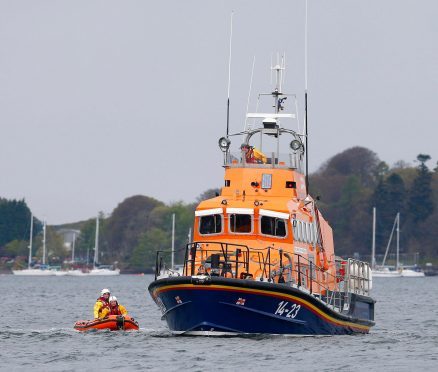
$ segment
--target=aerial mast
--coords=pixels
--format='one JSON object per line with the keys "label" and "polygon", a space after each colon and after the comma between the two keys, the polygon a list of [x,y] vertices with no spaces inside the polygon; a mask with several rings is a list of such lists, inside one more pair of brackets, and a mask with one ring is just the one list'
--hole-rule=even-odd
{"label": "aerial mast", "polygon": [[309,169],[308,165],[309,163],[309,159],[308,152],[309,154],[308,145],[308,119],[307,115],[308,111],[308,73],[307,69],[308,61],[307,62],[308,47],[307,43],[308,37],[308,1],[306,0],[305,5],[305,64],[305,115],[304,119],[305,133],[305,145],[306,167],[305,179],[306,189],[306,194],[309,195]]}
{"label": "aerial mast", "polygon": [[231,64],[232,40],[233,12],[231,13],[230,30],[229,51],[229,60],[228,79],[227,100],[227,119],[226,136],[228,139],[229,135],[229,120],[230,100],[230,91],[231,71]]}

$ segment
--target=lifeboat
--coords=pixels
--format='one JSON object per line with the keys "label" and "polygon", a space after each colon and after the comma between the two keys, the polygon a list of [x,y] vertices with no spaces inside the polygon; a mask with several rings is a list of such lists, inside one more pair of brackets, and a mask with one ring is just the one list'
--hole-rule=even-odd
{"label": "lifeboat", "polygon": [[[259,94],[273,97],[273,113],[247,113],[252,123],[241,132],[227,135],[219,140],[219,148],[223,152],[225,175],[220,195],[200,202],[195,211],[193,240],[183,248],[184,264],[181,271],[177,271],[175,266],[166,262],[175,252],[157,251],[155,280],[148,287],[149,293],[160,309],[171,332],[175,334],[198,335],[277,334],[304,335],[325,335],[367,333],[374,324],[374,300],[371,296],[371,269],[369,264],[352,258],[336,260],[332,229],[320,212],[317,201],[309,194],[307,164],[307,133],[298,126],[298,112],[285,112],[284,99],[297,95],[282,93],[283,62],[273,68],[278,79],[270,94]],[[239,135],[243,136],[239,151],[231,151],[231,139]],[[307,92],[305,98],[307,114]]]}
{"label": "lifeboat", "polygon": [[103,319],[91,320],[80,320],[75,323],[74,328],[79,331],[100,330],[108,329],[112,331],[121,330],[129,331],[130,330],[139,330],[139,323],[129,316],[123,316],[111,315]]}

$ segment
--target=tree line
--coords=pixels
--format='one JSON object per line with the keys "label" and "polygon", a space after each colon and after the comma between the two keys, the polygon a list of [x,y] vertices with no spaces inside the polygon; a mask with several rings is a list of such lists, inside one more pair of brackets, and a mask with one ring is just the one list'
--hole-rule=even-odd
{"label": "tree line", "polygon": [[[337,255],[351,256],[356,253],[362,256],[370,254],[372,234],[372,208],[377,207],[376,254],[383,254],[397,213],[401,213],[401,251],[410,253],[419,252],[423,259],[437,259],[436,243],[438,236],[438,168],[429,169],[430,155],[419,154],[414,165],[399,161],[391,167],[370,150],[362,147],[353,147],[333,156],[309,177],[310,191],[313,196],[319,196],[318,207],[333,228]],[[123,201],[107,216],[100,214],[99,262],[107,264],[117,263],[125,272],[138,272],[151,271],[155,263],[155,250],[170,250],[172,215],[176,215],[175,247],[181,250],[176,253],[176,262],[182,262],[184,254],[183,248],[188,241],[189,229],[193,227],[194,211],[198,202],[214,196],[220,189],[210,189],[200,195],[194,203],[179,202],[168,204],[147,196],[139,195],[129,197]],[[0,199],[0,256],[15,257],[28,256],[28,239],[31,213],[25,201]],[[67,228],[77,229],[81,231],[75,245],[76,259],[83,263],[92,262],[96,224],[95,218],[77,223],[47,227],[47,242],[50,264],[59,263],[69,259],[71,254],[56,231]],[[34,256],[41,257],[41,221],[34,219],[34,233],[35,241]]]}
{"label": "tree line", "polygon": [[425,154],[419,154],[412,165],[400,160],[391,167],[370,150],[362,147],[353,147],[342,152],[329,159],[319,170],[310,176],[310,190],[313,195],[320,195],[319,207],[333,228],[336,252],[341,255],[350,255],[357,253],[363,256],[370,255],[372,240],[372,210],[375,206],[377,212],[376,235],[376,254],[384,254],[397,212],[401,215],[400,236],[400,248],[402,253],[418,253],[423,260],[436,258],[438,250],[435,243],[438,239],[438,207],[438,167],[432,170],[427,165],[431,158]]}

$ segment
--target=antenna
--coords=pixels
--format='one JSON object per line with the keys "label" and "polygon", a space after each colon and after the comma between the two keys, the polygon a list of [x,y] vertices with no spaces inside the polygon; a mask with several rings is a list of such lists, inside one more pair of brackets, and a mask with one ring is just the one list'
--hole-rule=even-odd
{"label": "antenna", "polygon": [[282,85],[283,87],[285,83],[286,67],[286,61],[285,52],[283,52],[282,61],[282,69],[283,67],[282,74]]}
{"label": "antenna", "polygon": [[297,122],[298,132],[300,132],[300,127],[299,112],[297,96],[295,94],[294,96],[295,112],[296,112]]}
{"label": "antenna", "polygon": [[376,224],[376,207],[373,207],[373,214],[372,233],[372,248],[371,269],[375,269],[375,250]]}
{"label": "antenna", "polygon": [[306,0],[305,5],[305,46],[304,44],[305,52],[305,78],[305,90],[307,93],[308,81],[308,70],[307,72],[308,64],[308,1]]}
{"label": "antenna", "polygon": [[231,55],[232,49],[232,36],[233,16],[234,12],[231,12],[230,27],[230,31],[229,52],[229,61],[228,82],[227,103],[227,121],[226,136],[228,139],[229,133],[229,118],[230,98],[230,91],[231,71],[231,59],[232,53]]}
{"label": "antenna", "polygon": [[272,81],[273,81],[272,77],[273,65],[273,55],[271,52],[271,57],[270,70],[271,74],[270,72],[270,85],[272,85]]}
{"label": "antenna", "polygon": [[[256,57],[254,55],[253,59],[252,70],[251,74],[249,90],[247,104],[246,114],[248,114],[249,110],[249,106],[251,93],[252,87],[253,78],[255,63],[255,59]],[[246,131],[247,127],[247,115],[245,119],[244,131]]]}
{"label": "antenna", "polygon": [[308,1],[306,0],[305,5],[305,63],[305,116],[304,120],[305,134],[305,143],[306,165],[306,172],[305,176],[306,192],[307,196],[309,193],[309,170],[308,168],[309,160],[308,137],[308,119],[307,115],[308,109],[308,95],[307,88],[308,90],[307,79],[307,44],[308,22]]}

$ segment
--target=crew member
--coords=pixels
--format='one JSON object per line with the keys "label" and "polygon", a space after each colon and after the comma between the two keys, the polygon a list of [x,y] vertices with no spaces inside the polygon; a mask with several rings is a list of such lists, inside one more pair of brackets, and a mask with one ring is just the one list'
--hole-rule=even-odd
{"label": "crew member", "polygon": [[117,300],[116,296],[110,296],[109,301],[108,315],[122,315],[124,316],[128,314],[128,313],[125,307],[124,306],[119,304]]}
{"label": "crew member", "polygon": [[109,312],[109,306],[110,290],[106,288],[101,290],[101,295],[97,300],[94,306],[94,318],[97,319],[103,319],[106,315],[107,317],[107,312]]}

